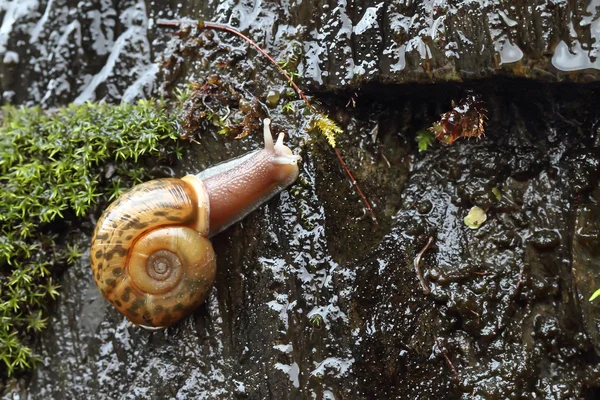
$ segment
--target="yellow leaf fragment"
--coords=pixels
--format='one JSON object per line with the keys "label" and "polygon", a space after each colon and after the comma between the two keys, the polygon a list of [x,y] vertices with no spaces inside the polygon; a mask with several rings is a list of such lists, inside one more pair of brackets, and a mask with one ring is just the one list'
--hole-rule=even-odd
{"label": "yellow leaf fragment", "polygon": [[487,216],[485,211],[477,206],[473,206],[470,210],[468,214],[464,219],[464,224],[471,229],[477,229],[487,220]]}
{"label": "yellow leaf fragment", "polygon": [[502,198],[502,194],[500,190],[496,187],[494,187],[493,189],[492,187],[492,192],[498,201],[500,201]]}
{"label": "yellow leaf fragment", "polygon": [[324,114],[319,114],[314,117],[312,124],[313,128],[319,130],[327,139],[329,143],[332,147],[336,147],[336,136],[343,132],[342,128],[337,125],[331,118]]}

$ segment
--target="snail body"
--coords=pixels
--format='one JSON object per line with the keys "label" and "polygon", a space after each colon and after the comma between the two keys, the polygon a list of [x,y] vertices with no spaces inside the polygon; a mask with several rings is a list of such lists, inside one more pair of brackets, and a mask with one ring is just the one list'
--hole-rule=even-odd
{"label": "snail body", "polygon": [[100,217],[93,235],[90,253],[94,279],[104,297],[135,324],[147,329],[164,329],[190,313],[205,301],[216,276],[216,257],[209,238],[241,219],[295,181],[298,175],[298,156],[283,144],[283,133],[274,144],[269,127],[270,120],[264,119],[265,148],[221,164],[195,175],[188,175],[182,178],[157,179],[135,186],[112,203]]}

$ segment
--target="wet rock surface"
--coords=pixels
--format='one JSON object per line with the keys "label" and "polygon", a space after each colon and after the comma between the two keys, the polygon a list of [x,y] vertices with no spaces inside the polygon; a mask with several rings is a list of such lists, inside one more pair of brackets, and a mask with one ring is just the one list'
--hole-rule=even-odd
{"label": "wet rock surface", "polygon": [[[367,84],[390,84],[438,81],[460,81],[495,76],[525,77],[554,82],[564,80],[589,81],[598,79],[600,38],[600,1],[467,1],[463,2],[398,0],[394,1],[361,0],[353,1],[312,0],[284,3],[269,1],[260,3],[240,1],[210,3],[203,7],[201,14],[204,19],[228,24],[251,32],[251,36],[285,59],[297,55],[300,61],[298,71],[304,85],[318,90],[337,91],[361,87]],[[179,16],[197,19],[197,14],[185,12],[190,8],[184,5]],[[193,11],[195,3],[189,2]]]}
{"label": "wet rock surface", "polygon": [[[49,329],[41,336],[39,350],[44,360],[16,392],[32,397],[161,398],[235,397],[270,398],[365,398],[414,397],[517,398],[522,397],[593,398],[600,385],[597,351],[598,341],[598,307],[586,301],[596,286],[598,272],[597,238],[597,141],[600,104],[595,101],[582,108],[580,98],[596,99],[597,90],[578,86],[545,87],[525,82],[488,82],[478,88],[488,104],[490,119],[484,140],[460,140],[451,146],[439,146],[417,154],[411,131],[428,120],[434,120],[444,96],[420,93],[394,100],[394,107],[360,106],[356,109],[339,108],[352,122],[340,147],[361,149],[363,160],[349,159],[356,173],[361,176],[386,154],[391,166],[380,166],[378,181],[363,180],[381,221],[380,227],[361,217],[362,207],[328,149],[318,143],[302,145],[303,162],[300,183],[213,240],[219,260],[217,282],[208,303],[188,319],[162,333],[147,333],[130,325],[96,292],[86,257],[62,277],[63,294],[52,312]],[[473,204],[487,209],[488,221],[476,231],[465,227],[462,220]],[[431,235],[434,239],[420,266],[432,294],[424,295],[412,263]],[[227,155],[224,142],[208,139],[195,149],[196,155],[219,149]],[[376,142],[361,135],[380,120],[380,129]],[[499,201],[491,191],[494,187],[502,193]]]}
{"label": "wet rock surface", "polygon": [[[195,20],[199,18],[230,25],[248,34],[282,61],[293,59],[303,86],[314,90],[341,91],[363,87],[368,84],[391,84],[439,81],[461,81],[496,76],[524,77],[553,82],[565,80],[584,82],[598,80],[600,39],[600,0],[552,1],[428,1],[398,0],[390,1],[362,0],[348,1],[316,0],[292,2],[234,0],[147,2],[136,0],[74,2],[66,0],[28,0],[23,2],[6,2],[0,5],[0,13],[3,17],[0,39],[0,89],[3,101],[17,103],[30,102],[49,106],[70,101],[135,99],[149,95],[155,87],[158,66],[152,62],[159,58],[165,44],[165,31],[156,24],[160,19],[181,18]],[[28,81],[30,86],[22,87],[17,82]]]}
{"label": "wet rock surface", "polygon": [[[235,89],[238,105],[221,100],[211,105],[220,116],[233,115],[257,101],[256,113],[273,118],[273,131],[288,131],[290,146],[302,155],[301,176],[295,185],[213,240],[218,259],[218,279],[207,303],[188,318],[164,332],[149,333],[132,326],[105,301],[94,286],[87,256],[60,276],[61,297],[52,307],[47,330],[40,336],[37,350],[43,361],[32,373],[7,382],[5,398],[354,398],[595,398],[600,392],[598,304],[586,301],[599,284],[598,172],[600,136],[599,85],[553,85],[499,78],[457,84],[391,85],[430,76],[414,51],[398,81],[377,66],[365,73],[368,81],[388,82],[388,86],[363,86],[356,97],[351,91],[319,96],[320,107],[344,127],[338,148],[374,207],[379,223],[373,223],[326,140],[308,129],[308,117],[283,80],[239,41],[220,32],[188,33],[171,40],[169,31],[141,32],[151,47],[132,45],[132,51],[112,52],[128,29],[125,16],[141,9],[137,22],[172,16],[155,5],[122,2],[115,9],[114,39],[103,61],[80,76],[71,65],[55,79],[77,82],[62,96],[50,90],[45,104],[38,85],[51,89],[51,77],[4,75],[3,91],[14,91],[13,101],[55,105],[93,92],[91,99],[119,100],[138,97],[159,87],[166,94],[179,83],[191,80],[203,83],[213,74]],[[241,27],[280,54],[293,54],[293,38],[299,38],[305,53],[329,50],[318,64],[298,63],[302,82],[313,87],[348,90],[362,80],[334,75],[348,60],[345,47],[355,36],[341,35],[333,23],[319,23],[331,31],[313,40],[305,39],[315,30],[286,28],[273,33],[273,21],[307,20],[315,9],[321,19],[337,17],[351,31],[375,29],[374,25],[360,24],[371,6],[375,20],[392,20],[393,8],[420,10],[413,2],[365,3],[351,7],[302,2],[283,12],[277,2],[210,2],[181,5],[181,17],[189,8],[209,18]],[[418,152],[414,135],[434,123],[469,88],[481,95],[488,113],[486,136]],[[186,144],[184,158],[174,174],[192,173],[262,145],[257,132],[239,140],[218,134],[215,124],[200,124],[187,133],[199,143]],[[545,18],[558,20],[543,43],[549,49],[572,16],[586,14],[584,5],[548,2]],[[372,45],[382,51],[392,36],[386,28],[386,40],[372,36],[367,43],[351,44],[355,65],[367,66]],[[487,220],[477,231],[467,228],[462,221],[473,205],[486,210]],[[28,17],[18,17],[13,33],[36,26],[44,7],[38,4]],[[153,55],[160,56],[162,68],[148,85],[139,85],[143,68],[153,68]],[[432,245],[423,255],[419,268],[431,293],[425,295],[412,262],[432,236]],[[79,16],[72,4],[53,1],[47,8]],[[88,242],[95,218],[82,222],[82,245]],[[495,67],[490,58],[473,68],[482,77]],[[446,13],[445,30],[453,20],[477,30],[456,14]],[[133,73],[124,75],[108,68],[110,60]],[[491,1],[488,9],[503,9],[510,18],[510,7]],[[89,86],[106,66],[105,80]],[[28,81],[32,90],[10,89]],[[442,58],[432,71],[446,68]],[[480,3],[466,6],[483,13]],[[592,29],[592,22],[573,29]]]}

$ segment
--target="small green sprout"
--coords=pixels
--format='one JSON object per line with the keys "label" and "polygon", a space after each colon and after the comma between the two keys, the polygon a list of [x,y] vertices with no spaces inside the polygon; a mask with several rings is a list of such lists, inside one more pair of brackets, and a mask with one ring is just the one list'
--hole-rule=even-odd
{"label": "small green sprout", "polygon": [[27,330],[32,330],[38,332],[40,332],[46,328],[47,318],[42,318],[42,311],[38,310],[37,312],[33,312],[26,317],[27,326]]}
{"label": "small green sprout", "polygon": [[74,264],[83,254],[81,253],[80,252],[78,247],[76,243],[71,244],[67,243],[67,263],[70,265]]}
{"label": "small green sprout", "polygon": [[[294,79],[300,76],[299,75],[298,72],[294,71],[289,71],[288,74],[292,81],[296,80]],[[291,87],[291,82],[290,85]]]}
{"label": "small green sprout", "polygon": [[435,136],[434,133],[429,130],[422,130],[417,132],[417,135],[415,139],[418,144],[418,148],[419,152],[421,152],[425,151],[431,146],[432,146],[435,140]]}
{"label": "small green sprout", "polygon": [[178,104],[182,104],[190,98],[193,92],[193,84],[188,84],[183,87],[176,87],[174,91],[175,98]]}
{"label": "small green sprout", "polygon": [[58,285],[53,285],[52,280],[52,278],[49,278],[45,285],[42,288],[44,293],[51,297],[53,299],[55,299],[59,294],[58,289],[61,287]]}
{"label": "small green sprout", "polygon": [[290,101],[283,105],[282,110],[283,112],[287,114],[291,114],[295,113],[296,109],[293,101]]}
{"label": "small green sprout", "polygon": [[231,134],[231,130],[229,126],[225,125],[222,125],[218,131],[219,134],[222,135],[227,135]]}
{"label": "small green sprout", "polygon": [[124,186],[122,181],[120,177],[116,177],[118,178],[112,180],[108,189],[108,194],[109,192],[110,196],[108,200],[113,200],[117,198],[128,189]]}
{"label": "small green sprout", "polygon": [[589,299],[590,303],[591,302],[596,299],[596,298],[600,296],[600,289],[597,289],[591,296]]}
{"label": "small green sprout", "polygon": [[300,62],[300,58],[302,55],[302,47],[296,43],[291,49],[291,55],[287,58],[283,60],[278,62],[278,64],[288,75],[290,79],[289,83],[291,87],[293,81],[299,76],[298,71],[298,66]]}
{"label": "small green sprout", "polygon": [[314,314],[310,319],[310,321],[313,326],[320,327],[323,320],[322,316],[318,314]]}
{"label": "small green sprout", "polygon": [[[287,59],[280,61],[279,60],[277,64],[283,69],[286,70],[290,64],[292,60],[291,57],[290,59]],[[287,71],[289,75],[289,73],[287,70],[286,73]]]}
{"label": "small green sprout", "polygon": [[500,190],[496,187],[494,187],[493,189],[492,187],[492,192],[498,201],[500,201],[502,199],[502,195]]}

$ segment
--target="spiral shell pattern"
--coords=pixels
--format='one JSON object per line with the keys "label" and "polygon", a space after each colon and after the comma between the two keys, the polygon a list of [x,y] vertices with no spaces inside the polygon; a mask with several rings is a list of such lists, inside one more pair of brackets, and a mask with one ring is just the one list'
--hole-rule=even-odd
{"label": "spiral shell pattern", "polygon": [[204,302],[212,286],[216,271],[216,257],[208,237],[209,221],[208,217],[209,207],[208,196],[201,181],[193,176],[187,176],[182,179],[171,178],[154,180],[135,186],[110,205],[98,221],[92,241],[91,252],[91,263],[95,281],[105,298],[134,323],[143,327],[153,329],[165,328],[190,313]]}

